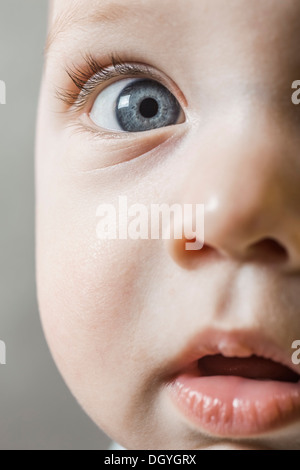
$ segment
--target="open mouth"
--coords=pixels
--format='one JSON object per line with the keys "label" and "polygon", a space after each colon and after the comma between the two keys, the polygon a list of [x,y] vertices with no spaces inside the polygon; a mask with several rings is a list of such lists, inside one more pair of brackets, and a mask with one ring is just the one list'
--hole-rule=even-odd
{"label": "open mouth", "polygon": [[300,380],[300,376],[295,372],[289,368],[277,362],[254,355],[246,358],[230,357],[226,357],[221,354],[214,355],[208,355],[198,360],[198,368],[201,377],[220,376],[233,376],[262,381],[274,381],[296,383]]}
{"label": "open mouth", "polygon": [[300,374],[283,363],[255,354],[255,348],[251,348],[253,353],[245,354],[241,357],[223,353],[214,341],[209,353],[198,354],[199,359],[195,359],[178,372],[169,384],[169,389],[172,401],[177,408],[192,425],[207,433],[216,436],[236,438],[243,437],[251,437],[275,430],[292,423],[300,419]]}

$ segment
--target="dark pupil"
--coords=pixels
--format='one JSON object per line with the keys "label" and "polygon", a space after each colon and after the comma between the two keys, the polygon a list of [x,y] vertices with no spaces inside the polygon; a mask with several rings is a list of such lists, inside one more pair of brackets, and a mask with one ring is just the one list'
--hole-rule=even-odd
{"label": "dark pupil", "polygon": [[153,118],[158,112],[158,104],[156,100],[152,98],[145,98],[141,103],[139,109],[140,112],[144,118]]}

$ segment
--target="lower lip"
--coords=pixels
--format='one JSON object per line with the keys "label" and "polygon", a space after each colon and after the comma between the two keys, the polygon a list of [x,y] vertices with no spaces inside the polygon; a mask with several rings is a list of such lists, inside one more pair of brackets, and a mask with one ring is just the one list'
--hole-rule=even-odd
{"label": "lower lip", "polygon": [[248,437],[268,432],[292,423],[300,418],[300,382],[294,383],[271,381],[261,381],[232,376],[218,376],[202,377],[184,374],[177,377],[170,385],[170,389],[172,400],[183,415],[193,424],[212,435],[224,437]]}

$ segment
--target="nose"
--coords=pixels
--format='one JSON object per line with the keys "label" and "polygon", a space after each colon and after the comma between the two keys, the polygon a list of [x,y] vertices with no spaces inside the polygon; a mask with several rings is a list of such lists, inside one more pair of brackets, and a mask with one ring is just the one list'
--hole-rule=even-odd
{"label": "nose", "polygon": [[231,259],[240,262],[251,262],[269,264],[292,271],[298,271],[300,267],[300,212],[299,202],[300,198],[299,171],[300,162],[295,135],[289,135],[291,131],[268,114],[258,120],[257,115],[247,119],[232,119],[232,124],[224,126],[224,122],[219,122],[219,126],[209,127],[205,133],[196,133],[190,140],[185,150],[189,156],[183,184],[182,201],[196,204],[204,204],[204,245],[202,249],[194,251],[186,250],[186,239],[172,239],[169,246],[171,255],[178,264],[186,268],[193,268],[210,256]]}

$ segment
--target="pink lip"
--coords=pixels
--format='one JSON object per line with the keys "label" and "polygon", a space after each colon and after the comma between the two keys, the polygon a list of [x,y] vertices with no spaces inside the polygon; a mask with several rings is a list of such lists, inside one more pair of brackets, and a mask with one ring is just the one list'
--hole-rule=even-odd
{"label": "pink lip", "polygon": [[211,331],[202,334],[192,341],[192,347],[185,352],[179,363],[185,362],[185,366],[181,367],[173,376],[168,388],[172,401],[175,406],[192,425],[207,433],[215,436],[237,438],[258,435],[280,428],[300,419],[300,380],[296,383],[271,380],[259,380],[227,375],[201,376],[197,364],[197,360],[207,355],[222,354],[227,357],[248,357],[255,355],[270,359],[289,367],[299,374],[299,368],[292,367],[291,359],[283,356],[279,349],[265,338],[261,337],[258,333],[234,332],[228,333]]}

